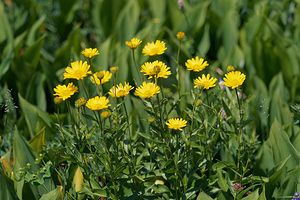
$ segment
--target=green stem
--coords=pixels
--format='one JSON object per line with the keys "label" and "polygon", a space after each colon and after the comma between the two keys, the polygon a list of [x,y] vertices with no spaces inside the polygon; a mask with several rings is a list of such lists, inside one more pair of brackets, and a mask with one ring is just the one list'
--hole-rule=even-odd
{"label": "green stem", "polygon": [[140,82],[142,81],[140,73],[137,65],[135,57],[135,52],[134,54],[135,50],[133,49],[132,48],[132,52],[133,60],[135,65],[136,71],[137,71]]}
{"label": "green stem", "polygon": [[177,54],[177,59],[176,63],[177,61],[178,71],[178,87],[179,99],[181,99],[181,68],[179,64],[179,59],[181,47],[181,40],[179,40],[179,46]]}
{"label": "green stem", "polygon": [[82,79],[80,79],[80,81],[83,87],[87,98],[89,99],[89,96],[86,88],[84,83]]}

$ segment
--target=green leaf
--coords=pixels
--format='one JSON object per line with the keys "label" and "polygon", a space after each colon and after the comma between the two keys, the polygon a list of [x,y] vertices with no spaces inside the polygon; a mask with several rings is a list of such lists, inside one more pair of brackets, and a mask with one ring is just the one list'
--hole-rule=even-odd
{"label": "green leaf", "polygon": [[44,151],[46,143],[45,138],[45,128],[43,128],[43,129],[29,141],[30,146],[32,147],[36,154],[39,154],[43,149]]}
{"label": "green leaf", "polygon": [[197,200],[214,200],[212,198],[208,196],[205,192],[202,192],[198,195]]}
{"label": "green leaf", "polygon": [[19,94],[18,96],[20,101],[20,105],[23,113],[24,114],[26,123],[31,137],[33,137],[35,134],[37,124],[40,119],[49,127],[51,126],[51,119],[46,112],[43,111],[28,102]]}
{"label": "green leaf", "polygon": [[241,200],[258,200],[259,196],[258,189],[256,190],[246,197]]}
{"label": "green leaf", "polygon": [[38,200],[61,200],[62,198],[62,187],[60,186],[55,189],[51,191],[46,194],[45,194]]}
{"label": "green leaf", "polygon": [[223,170],[219,169],[217,170],[218,182],[218,183],[221,188],[224,192],[227,192],[228,191],[228,187],[225,179],[223,176],[222,171]]}
{"label": "green leaf", "polygon": [[0,189],[1,187],[0,195],[0,199],[3,200],[18,200],[18,197],[16,195],[15,190],[14,192],[13,182],[9,179],[8,178],[1,174],[0,175]]}

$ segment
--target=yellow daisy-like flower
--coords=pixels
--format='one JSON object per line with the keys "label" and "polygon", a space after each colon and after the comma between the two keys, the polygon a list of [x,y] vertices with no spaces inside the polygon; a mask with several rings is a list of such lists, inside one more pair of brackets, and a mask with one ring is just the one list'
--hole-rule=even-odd
{"label": "yellow daisy-like flower", "polygon": [[154,44],[154,42],[150,43],[147,43],[143,49],[142,52],[143,54],[144,52],[145,56],[147,55],[151,56],[160,55],[164,53],[164,52],[167,48],[165,46],[165,42],[158,40],[156,40]]}
{"label": "yellow daisy-like flower", "polygon": [[102,117],[104,118],[108,118],[111,114],[111,112],[109,111],[103,111],[101,114]]}
{"label": "yellow daisy-like flower", "polygon": [[242,85],[246,77],[245,74],[244,74],[239,71],[232,71],[230,72],[226,74],[225,73],[225,78],[223,79],[224,81],[223,85],[228,86],[226,87],[231,87],[233,89],[237,88],[238,86]]}
{"label": "yellow daisy-like flower", "polygon": [[176,35],[179,40],[182,40],[185,36],[184,32],[178,32]]}
{"label": "yellow daisy-like flower", "polygon": [[118,97],[123,97],[128,95],[131,89],[132,91],[133,87],[129,85],[129,84],[125,82],[124,87],[121,83],[118,85],[116,86],[118,87],[114,86],[112,87],[109,92],[108,92],[110,96],[120,98]]}
{"label": "yellow daisy-like flower", "polygon": [[87,101],[86,106],[91,110],[97,111],[100,110],[107,108],[112,105],[107,103],[109,103],[109,100],[105,97],[103,96],[99,97],[101,96],[97,96],[93,98],[92,98]]}
{"label": "yellow daisy-like flower", "polygon": [[230,64],[227,68],[228,71],[234,71],[236,69],[231,65]]}
{"label": "yellow daisy-like flower", "polygon": [[98,48],[91,49],[93,48],[87,48],[81,52],[86,58],[92,58],[97,55],[99,55],[99,53],[97,49]]}
{"label": "yellow daisy-like flower", "polygon": [[153,62],[147,62],[140,68],[142,68],[141,72],[145,73],[144,74],[149,76],[148,80],[149,79],[153,78],[153,76],[156,76],[156,78],[168,78],[168,75],[171,75],[171,71],[169,71],[170,67],[167,67],[163,62],[159,61],[155,61]]}
{"label": "yellow daisy-like flower", "polygon": [[59,85],[55,87],[57,88],[54,88],[54,92],[57,92],[53,95],[55,96],[57,96],[61,99],[65,101],[67,99],[71,97],[74,93],[78,92],[78,87],[76,87],[76,86],[72,84],[74,83],[70,83],[66,86],[67,85]]}
{"label": "yellow daisy-like flower", "polygon": [[132,38],[131,41],[126,41],[125,44],[132,49],[136,49],[140,44],[142,41],[141,40],[136,38]]}
{"label": "yellow daisy-like flower", "polygon": [[178,130],[182,131],[182,127],[183,128],[186,126],[187,122],[188,121],[181,119],[183,118],[171,118],[171,120],[170,118],[166,124],[168,127],[168,128],[176,130]]}
{"label": "yellow daisy-like flower", "polygon": [[140,97],[141,98],[150,98],[154,96],[154,95],[159,93],[160,92],[160,88],[156,85],[155,84],[150,82],[150,83],[143,82],[141,86],[136,89],[135,94],[136,95]]}
{"label": "yellow daisy-like flower", "polygon": [[187,62],[185,64],[188,70],[193,70],[191,71],[199,72],[201,71],[209,65],[206,60],[205,62],[203,58],[198,59],[200,58],[197,55],[195,59],[194,58],[187,60]]}
{"label": "yellow daisy-like flower", "polygon": [[215,86],[215,82],[218,80],[216,78],[210,77],[210,73],[209,75],[208,73],[206,77],[203,73],[202,77],[203,78],[199,77],[198,78],[194,80],[194,88],[200,87],[201,88],[207,89],[207,90]]}
{"label": "yellow daisy-like flower", "polygon": [[83,61],[76,61],[71,63],[71,67],[67,67],[65,70],[64,76],[64,80],[67,79],[74,79],[81,80],[89,74],[93,73],[90,71],[88,71],[90,67],[90,64],[89,66],[85,60],[84,64]]}
{"label": "yellow daisy-like flower", "polygon": [[102,70],[104,71],[97,72],[92,75],[91,79],[92,83],[97,84],[95,85],[100,85],[100,80],[102,85],[103,84],[109,81],[112,76],[112,75],[113,74],[108,71]]}

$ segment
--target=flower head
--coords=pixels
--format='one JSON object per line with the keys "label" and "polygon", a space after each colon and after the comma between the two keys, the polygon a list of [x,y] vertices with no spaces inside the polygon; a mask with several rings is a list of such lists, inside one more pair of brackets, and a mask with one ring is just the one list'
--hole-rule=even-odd
{"label": "flower head", "polygon": [[79,98],[79,99],[75,101],[75,107],[78,108],[82,106],[86,103],[86,101],[84,97],[83,97]]}
{"label": "flower head", "polygon": [[58,97],[54,97],[54,102],[57,104],[61,103],[63,100],[62,98]]}
{"label": "flower head", "polygon": [[128,95],[131,89],[132,91],[133,87],[129,85],[129,84],[125,82],[124,86],[120,83],[119,85],[115,86],[112,87],[109,92],[108,92],[110,96],[115,97],[123,97]]}
{"label": "flower head", "polygon": [[171,118],[171,120],[170,118],[166,124],[168,127],[168,128],[176,130],[178,130],[182,131],[182,127],[183,128],[186,126],[187,122],[188,121],[181,119],[183,118]]}
{"label": "flower head", "polygon": [[99,53],[97,49],[98,48],[91,49],[93,48],[87,48],[81,52],[86,58],[92,58],[97,55],[99,55]]}
{"label": "flower head", "polygon": [[126,41],[125,44],[132,49],[136,49],[140,44],[142,41],[141,40],[136,38],[132,38],[131,41]]}
{"label": "flower head", "polygon": [[191,71],[199,72],[201,71],[209,65],[206,60],[205,62],[203,58],[198,59],[200,58],[197,55],[196,58],[189,59],[185,64],[188,70],[193,70]]}
{"label": "flower head", "polygon": [[53,95],[55,96],[58,96],[60,99],[65,100],[71,97],[74,93],[78,92],[78,87],[76,87],[76,86],[72,84],[74,83],[70,83],[66,86],[67,85],[59,85],[55,87],[57,88],[54,88],[54,92],[57,92]]}
{"label": "flower head", "polygon": [[224,85],[228,87],[231,87],[233,89],[243,84],[244,81],[246,77],[244,74],[239,71],[232,71],[226,74],[225,75],[223,86]]}
{"label": "flower head", "polygon": [[231,65],[230,64],[227,68],[228,71],[234,71],[236,69]]}
{"label": "flower head", "polygon": [[108,71],[102,70],[104,71],[97,72],[92,75],[91,79],[92,83],[97,84],[95,85],[100,85],[100,83],[103,84],[109,81],[112,75],[113,74]]}
{"label": "flower head", "polygon": [[109,100],[105,97],[103,96],[99,97],[101,96],[97,96],[93,98],[92,98],[87,101],[86,105],[90,110],[94,110],[95,111],[104,109],[109,107],[112,104],[108,104],[109,102]]}
{"label": "flower head", "polygon": [[110,70],[112,73],[116,73],[119,69],[119,67],[115,66],[113,67],[111,67]]}
{"label": "flower head", "polygon": [[90,67],[90,64],[89,66],[85,60],[84,64],[83,61],[76,61],[71,63],[71,67],[67,67],[65,70],[64,76],[64,80],[67,79],[74,79],[81,80],[89,74],[91,74],[91,71],[88,71]]}
{"label": "flower head", "polygon": [[207,90],[215,86],[215,82],[218,80],[216,78],[210,77],[210,73],[209,75],[208,73],[206,77],[203,73],[202,77],[198,77],[198,78],[194,80],[194,88],[200,87],[201,88],[207,89]]}
{"label": "flower head", "polygon": [[156,85],[155,84],[150,82],[150,83],[143,82],[143,84],[139,87],[136,89],[135,94],[136,95],[140,97],[141,98],[150,98],[154,96],[154,95],[159,93],[160,92],[160,88]]}
{"label": "flower head", "polygon": [[140,68],[142,68],[141,72],[145,73],[144,74],[149,76],[149,80],[151,78],[153,78],[153,76],[156,76],[156,78],[169,78],[166,76],[171,75],[171,71],[169,71],[170,67],[167,67],[163,62],[159,61],[155,61],[153,62],[147,62]]}
{"label": "flower head", "polygon": [[182,40],[185,36],[184,32],[178,32],[176,35],[179,40]]}
{"label": "flower head", "polygon": [[167,48],[165,46],[165,42],[158,40],[156,40],[154,44],[154,42],[150,43],[147,43],[143,49],[142,52],[143,54],[144,52],[145,56],[147,55],[151,56],[160,55],[164,53],[164,52]]}
{"label": "flower head", "polygon": [[104,118],[108,118],[111,114],[111,112],[109,111],[103,111],[101,114],[102,117]]}

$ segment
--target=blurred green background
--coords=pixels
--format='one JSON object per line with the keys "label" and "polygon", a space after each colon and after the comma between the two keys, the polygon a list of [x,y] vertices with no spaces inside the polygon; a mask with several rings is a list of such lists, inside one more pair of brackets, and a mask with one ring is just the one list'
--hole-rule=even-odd
{"label": "blurred green background", "polygon": [[[137,76],[130,50],[124,43],[136,36],[144,41],[137,50],[138,65],[142,65],[148,58],[141,54],[141,49],[146,43],[159,39],[166,42],[167,50],[162,59],[172,68],[172,72],[177,71],[174,59],[179,45],[175,34],[179,31],[185,32],[186,36],[182,43],[182,51],[179,64],[183,66],[186,60],[196,56],[205,58],[210,64],[209,71],[219,77],[226,73],[229,64],[247,75],[243,89],[249,105],[248,117],[252,120],[251,125],[262,144],[258,157],[258,167],[262,174],[266,174],[288,156],[292,154],[291,163],[286,169],[287,177],[293,180],[293,188],[280,193],[292,194],[299,182],[293,173],[300,173],[299,163],[300,139],[299,118],[300,86],[299,82],[300,58],[300,0],[184,0],[184,8],[179,8],[177,0],[1,0],[0,5],[0,88],[1,120],[0,135],[8,137],[15,123],[20,131],[28,140],[32,138],[45,126],[48,133],[55,133],[52,127],[56,106],[53,101],[53,88],[62,81],[64,69],[73,61],[84,58],[80,52],[87,47],[98,48],[100,54],[93,61],[97,69],[108,69],[113,66],[119,66],[118,82],[131,81]],[[184,88],[187,92],[192,87],[193,76],[186,72]],[[165,84],[176,83],[174,74]],[[297,170],[292,173],[287,173],[291,170]],[[281,135],[285,139],[277,138]]]}

